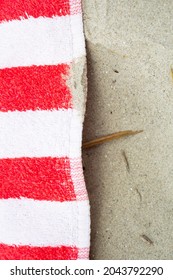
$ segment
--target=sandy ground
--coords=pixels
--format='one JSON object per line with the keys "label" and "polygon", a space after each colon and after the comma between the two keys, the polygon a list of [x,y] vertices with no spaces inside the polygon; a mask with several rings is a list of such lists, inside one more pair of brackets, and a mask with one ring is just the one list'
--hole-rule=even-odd
{"label": "sandy ground", "polygon": [[[92,227],[91,238],[91,259],[173,259],[173,80],[171,74],[171,67],[173,67],[173,0],[163,0],[84,0],[83,4],[85,33],[87,45],[88,75],[88,94],[87,109],[84,127],[84,140],[89,140],[99,136],[123,130],[144,130],[144,132],[138,135],[117,140],[83,152],[83,160],[85,177],[91,204]],[[126,155],[130,167],[128,167],[124,154]]]}

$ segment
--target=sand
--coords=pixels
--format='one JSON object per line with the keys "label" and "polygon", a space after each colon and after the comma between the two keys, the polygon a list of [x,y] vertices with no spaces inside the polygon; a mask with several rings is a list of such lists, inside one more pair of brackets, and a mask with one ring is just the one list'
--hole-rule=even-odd
{"label": "sand", "polygon": [[87,45],[88,89],[87,108],[83,136],[84,140],[88,140],[111,133],[124,130],[145,130],[141,134],[117,140],[83,151],[83,161],[85,178],[91,205],[92,228],[91,233],[91,259],[173,259],[173,78],[170,71],[173,66],[173,1],[151,0],[128,0],[84,0],[83,4],[85,36]]}

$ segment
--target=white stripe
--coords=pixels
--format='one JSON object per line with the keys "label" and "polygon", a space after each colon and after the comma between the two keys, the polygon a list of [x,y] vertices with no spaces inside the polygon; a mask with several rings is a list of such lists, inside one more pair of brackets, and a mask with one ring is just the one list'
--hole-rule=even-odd
{"label": "white stripe", "polygon": [[0,158],[35,157],[54,156],[63,157],[61,156],[76,157],[80,157],[81,155],[82,122],[81,118],[76,111],[72,109],[67,110],[49,111],[35,111],[17,112],[19,111],[11,112],[0,112]]}
{"label": "white stripe", "polygon": [[76,14],[78,15],[65,16],[50,18],[46,18],[40,17],[36,19],[31,17],[26,20],[15,20],[8,22],[4,22],[0,24],[0,68],[21,66],[40,65],[53,65],[71,62],[75,58],[79,57],[85,54],[84,36],[83,33],[82,18],[81,14]]}
{"label": "white stripe", "polygon": [[[11,245],[13,244],[18,245],[47,246],[60,246],[58,245],[75,246],[81,248],[89,246],[89,226],[88,205],[88,201],[78,202],[64,202],[36,201],[29,199],[9,199],[7,200],[0,200],[0,243]],[[79,221],[81,214],[83,221],[82,225]]]}

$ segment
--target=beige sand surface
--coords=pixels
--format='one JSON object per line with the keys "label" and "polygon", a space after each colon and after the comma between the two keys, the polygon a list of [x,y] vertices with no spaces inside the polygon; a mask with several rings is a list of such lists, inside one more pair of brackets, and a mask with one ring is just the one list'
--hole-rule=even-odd
{"label": "beige sand surface", "polygon": [[[99,136],[123,130],[144,130],[144,132],[138,135],[111,142],[83,152],[83,162],[85,169],[85,177],[91,203],[92,224],[91,243],[91,259],[173,259],[173,81],[170,70],[173,65],[173,0],[149,0],[83,0],[85,33],[87,45],[88,73],[88,92],[87,111],[84,128],[84,139],[89,140]],[[124,155],[124,151],[129,163],[129,170]]]}

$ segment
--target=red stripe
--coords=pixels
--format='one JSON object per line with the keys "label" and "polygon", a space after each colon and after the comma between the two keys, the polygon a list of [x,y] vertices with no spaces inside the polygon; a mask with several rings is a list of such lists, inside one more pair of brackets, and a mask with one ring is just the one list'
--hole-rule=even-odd
{"label": "red stripe", "polygon": [[78,251],[78,259],[86,259],[84,260],[89,259],[89,248],[79,248]]}
{"label": "red stripe", "polygon": [[39,200],[64,201],[72,201],[76,200],[76,197],[72,180],[70,170],[70,160],[67,158],[55,158],[48,157],[44,158],[26,158],[4,159],[0,159],[0,199],[17,198],[25,197],[27,198]]}
{"label": "red stripe", "polygon": [[27,19],[29,15],[30,16],[37,18],[40,16],[46,17],[70,15],[70,7],[69,0],[28,0],[1,0],[0,3],[0,21],[7,20],[21,19],[22,18]]}
{"label": "red stripe", "polygon": [[77,14],[82,13],[81,0],[72,0],[74,1],[71,0],[70,5],[70,14],[73,15]]}
{"label": "red stripe", "polygon": [[7,246],[9,245],[0,244],[0,260],[76,260],[78,256],[78,249],[75,247],[68,247],[64,246],[58,247],[41,247],[21,246]]}
{"label": "red stripe", "polygon": [[32,110],[41,110],[65,108],[66,109],[72,107],[72,96],[66,82],[69,74],[69,65],[63,64],[56,66],[41,66],[21,67],[0,69],[0,111],[4,112],[17,110],[21,111]]}

